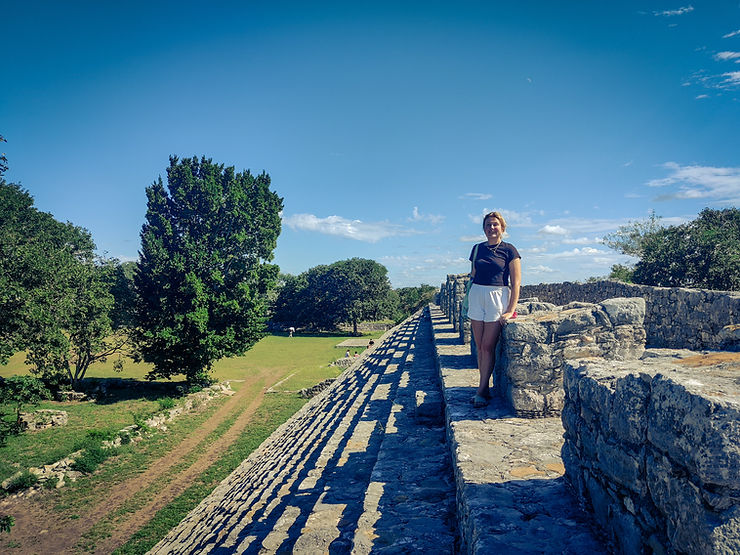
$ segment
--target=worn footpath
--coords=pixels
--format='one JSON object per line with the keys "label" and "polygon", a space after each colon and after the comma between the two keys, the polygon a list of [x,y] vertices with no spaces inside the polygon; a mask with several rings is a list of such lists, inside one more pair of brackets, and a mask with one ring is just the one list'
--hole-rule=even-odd
{"label": "worn footpath", "polygon": [[310,553],[401,553],[406,552],[451,553],[456,552],[455,492],[440,404],[429,401],[439,397],[439,383],[429,322],[418,314],[392,330],[321,394],[313,399],[277,431],[153,549],[151,553],[268,553],[287,552]]}

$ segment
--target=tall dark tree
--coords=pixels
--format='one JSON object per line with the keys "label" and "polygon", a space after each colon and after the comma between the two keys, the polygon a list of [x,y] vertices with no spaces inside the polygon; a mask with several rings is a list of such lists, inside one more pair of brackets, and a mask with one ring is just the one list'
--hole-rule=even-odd
{"label": "tall dark tree", "polygon": [[208,158],[171,159],[167,172],[167,187],[160,179],[147,189],[148,205],[145,223],[141,232],[142,245],[134,282],[137,295],[135,340],[139,358],[155,364],[149,378],[167,377],[183,373],[190,382],[206,380],[213,363],[223,357],[243,354],[263,336],[266,311],[266,297],[278,274],[278,268],[270,263],[280,230],[281,197],[270,190],[270,177],[265,173],[255,176],[248,171],[235,173],[234,168],[215,164]]}

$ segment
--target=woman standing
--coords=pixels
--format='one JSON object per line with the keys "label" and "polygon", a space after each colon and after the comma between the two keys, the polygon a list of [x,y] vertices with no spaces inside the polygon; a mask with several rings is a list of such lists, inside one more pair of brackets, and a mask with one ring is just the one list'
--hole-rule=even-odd
{"label": "woman standing", "polygon": [[473,400],[474,406],[479,407],[487,405],[491,397],[489,384],[495,361],[495,350],[505,321],[512,318],[518,301],[521,282],[521,256],[513,245],[502,240],[506,227],[505,218],[498,212],[490,212],[483,218],[483,230],[488,240],[474,246],[470,256],[472,284],[469,293],[469,304],[468,313],[477,350],[477,359],[480,378],[479,385]]}

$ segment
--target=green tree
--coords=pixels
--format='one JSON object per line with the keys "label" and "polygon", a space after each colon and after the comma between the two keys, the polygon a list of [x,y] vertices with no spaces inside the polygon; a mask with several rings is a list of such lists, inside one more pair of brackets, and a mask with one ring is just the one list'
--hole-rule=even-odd
{"label": "green tree", "polygon": [[391,288],[387,276],[387,269],[376,261],[360,258],[354,258],[327,265],[316,266],[296,277],[287,278],[276,302],[275,321],[307,326],[320,329],[332,329],[341,323],[351,323],[356,335],[358,323],[365,320],[378,320],[394,316],[398,308],[398,296]]}
{"label": "green tree", "polygon": [[21,414],[24,407],[28,405],[35,406],[39,404],[42,400],[51,398],[50,392],[40,380],[31,376],[12,376],[0,382],[0,405],[11,406],[15,414],[15,422],[14,427],[17,432],[20,428]]}
{"label": "green tree", "polygon": [[399,299],[400,318],[405,318],[433,301],[438,292],[438,288],[425,284],[415,287],[408,287],[396,289]]}
{"label": "green tree", "polygon": [[641,284],[668,287],[685,287],[740,291],[740,210],[736,208],[717,210],[707,208],[702,211],[697,219],[682,225],[646,229],[633,240],[628,229],[621,228],[615,235],[623,234],[608,244],[626,254],[633,254],[639,258],[631,274],[632,281]]}
{"label": "green tree", "polygon": [[109,293],[113,266],[94,254],[95,245],[89,232],[70,223],[62,223],[33,207],[33,198],[16,184],[9,184],[0,178],[0,299],[0,362],[7,362],[8,357],[20,350],[27,350],[26,362],[32,366],[32,372],[51,382],[69,382],[76,388],[92,362],[103,359],[121,348],[122,338],[112,338],[109,313],[113,305],[113,296]]}
{"label": "green tree", "polygon": [[604,237],[604,241],[607,246],[624,254],[640,258],[644,255],[645,242],[654,234],[663,228],[660,222],[661,217],[656,215],[654,209],[647,218],[640,220],[630,222],[626,225],[619,227],[617,231]]}
{"label": "green tree", "polygon": [[249,171],[240,173],[204,158],[179,159],[171,156],[167,174],[167,188],[161,178],[146,189],[148,201],[146,220],[142,228],[140,260],[134,276],[137,327],[134,336],[138,358],[155,364],[149,378],[166,377],[182,374],[192,383],[206,380],[213,363],[223,357],[243,354],[264,335],[267,292],[273,286],[278,273],[276,266],[270,264],[280,229],[281,198],[269,189],[270,179],[266,172],[254,177]]}

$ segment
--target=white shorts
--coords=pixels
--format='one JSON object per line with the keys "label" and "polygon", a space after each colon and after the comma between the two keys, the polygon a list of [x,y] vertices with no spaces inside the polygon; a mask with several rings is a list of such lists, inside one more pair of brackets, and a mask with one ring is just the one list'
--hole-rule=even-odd
{"label": "white shorts", "polygon": [[468,317],[472,320],[487,322],[494,322],[498,320],[505,311],[508,306],[510,290],[508,286],[486,286],[473,283],[469,292]]}

